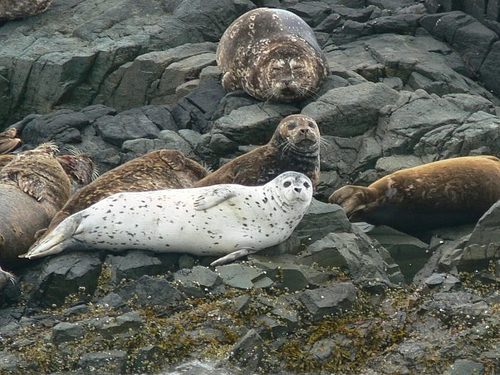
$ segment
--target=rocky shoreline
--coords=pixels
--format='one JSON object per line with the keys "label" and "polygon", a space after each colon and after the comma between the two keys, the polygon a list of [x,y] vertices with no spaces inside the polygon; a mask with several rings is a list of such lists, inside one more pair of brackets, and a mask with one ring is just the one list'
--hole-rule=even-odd
{"label": "rocky shoreline", "polygon": [[[45,14],[0,24],[0,130],[11,125],[18,129],[26,149],[50,140],[63,147],[74,146],[94,157],[101,173],[149,151],[161,148],[173,148],[213,169],[269,139],[279,121],[288,114],[303,113],[316,119],[324,140],[321,151],[321,177],[315,201],[292,237],[285,243],[252,256],[247,261],[211,268],[209,259],[179,254],[72,252],[20,265],[14,270],[19,282],[6,286],[0,297],[0,374],[174,373],[365,374],[495,374],[500,367],[499,325],[500,203],[495,204],[476,225],[439,229],[416,238],[389,228],[350,223],[340,206],[323,203],[334,190],[348,183],[366,185],[389,172],[431,161],[463,155],[500,154],[500,72],[498,62],[500,2],[448,1],[396,1],[387,0],[261,1],[237,0],[206,1],[56,0]],[[285,104],[262,103],[244,94],[223,92],[214,54],[221,33],[237,16],[257,6],[275,6],[293,11],[313,27],[330,63],[331,75],[316,97],[301,103]]]}

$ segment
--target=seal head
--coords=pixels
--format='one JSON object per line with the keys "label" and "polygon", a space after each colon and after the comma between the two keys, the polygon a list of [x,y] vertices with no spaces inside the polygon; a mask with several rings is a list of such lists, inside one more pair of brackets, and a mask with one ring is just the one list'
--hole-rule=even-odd
{"label": "seal head", "polygon": [[243,90],[253,97],[264,101],[287,102],[299,101],[311,96],[317,91],[329,72],[327,61],[318,44],[313,31],[300,17],[286,10],[265,8],[258,8],[243,14],[230,25],[221,38],[216,54],[217,62],[223,73],[222,85],[228,91]]}

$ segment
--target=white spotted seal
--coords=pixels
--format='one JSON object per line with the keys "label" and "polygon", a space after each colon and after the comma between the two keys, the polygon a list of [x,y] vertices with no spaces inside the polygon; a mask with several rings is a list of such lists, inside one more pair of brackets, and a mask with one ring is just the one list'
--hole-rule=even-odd
{"label": "white spotted seal", "polygon": [[278,125],[271,139],[268,143],[238,157],[225,164],[215,171],[193,185],[197,187],[228,183],[232,183],[252,186],[265,184],[280,174],[286,171],[294,171],[302,173],[310,178],[315,189],[319,180],[320,168],[320,142],[321,138],[319,129],[313,118],[299,114],[285,117]]}
{"label": "white spotted seal", "polygon": [[348,185],[337,190],[329,197],[329,202],[341,205],[351,221],[364,221],[376,225],[384,224],[409,233],[416,233],[437,227],[450,226],[476,222],[492,205],[500,199],[500,159],[493,156],[467,156],[438,161],[411,168],[401,170],[381,178],[367,187]]}
{"label": "white spotted seal", "polygon": [[286,10],[265,8],[257,8],[246,13],[235,20],[226,30],[221,38],[216,53],[216,60],[223,74],[222,84],[226,91],[243,90],[255,98],[266,101],[284,102],[299,101],[311,96],[317,91],[329,72],[327,61],[315,37],[313,30],[298,16]]}
{"label": "white spotted seal", "polygon": [[302,218],[312,200],[312,184],[308,176],[295,172],[285,172],[265,185],[254,187],[231,184],[185,189],[175,189],[144,192],[128,192],[115,194],[100,201],[86,209],[70,216],[62,222],[45,238],[23,256],[30,259],[57,253],[67,248],[102,249],[117,251],[131,249],[151,250],[157,252],[183,252],[195,255],[226,255],[211,264],[222,264],[282,242],[289,237]]}

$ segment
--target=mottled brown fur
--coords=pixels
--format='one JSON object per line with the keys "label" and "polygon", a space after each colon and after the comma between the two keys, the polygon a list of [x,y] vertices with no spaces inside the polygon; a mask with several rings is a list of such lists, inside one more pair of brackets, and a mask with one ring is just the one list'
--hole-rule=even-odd
{"label": "mottled brown fur", "polygon": [[196,187],[230,183],[254,186],[265,184],[280,174],[286,171],[294,171],[303,173],[309,177],[315,188],[319,180],[320,158],[319,152],[320,142],[320,134],[316,123],[312,118],[302,115],[292,115],[283,119],[279,124],[271,140],[265,145],[259,147],[230,161],[194,185]]}
{"label": "mottled brown fur", "polygon": [[315,37],[313,30],[298,16],[291,12],[281,9],[257,8],[242,15],[227,28],[220,40],[216,54],[217,63],[223,73],[222,84],[226,91],[243,90],[257,99],[281,102],[299,101],[311,96],[317,91],[329,72],[328,63]]}
{"label": "mottled brown fur", "polygon": [[69,178],[55,156],[57,149],[54,145],[46,144],[20,154],[7,165],[0,170],[0,211],[2,217],[0,221],[0,261],[11,261],[16,259],[18,255],[24,253],[34,241],[34,235],[36,231],[46,226],[52,217],[63,205],[70,196],[71,188],[71,183]]}
{"label": "mottled brown fur", "polygon": [[413,232],[443,226],[448,226],[476,222],[500,197],[500,160],[493,156],[470,156],[443,160],[395,172],[376,181],[367,187],[348,185],[337,190],[330,196],[329,202],[341,205],[352,221],[364,221],[377,225],[384,224],[408,232]]}
{"label": "mottled brown fur", "polygon": [[194,182],[206,176],[207,172],[200,164],[184,156],[181,152],[174,150],[157,150],[129,161],[120,166],[105,173],[76,193],[53,218],[47,230],[47,234],[67,217],[76,212],[80,211],[101,200],[113,194],[128,191],[147,191],[171,188],[183,188],[192,187]]}
{"label": "mottled brown fur", "polygon": [[4,154],[12,151],[21,145],[22,142],[20,138],[17,137],[17,129],[13,128],[11,128],[4,131],[5,132],[0,132],[0,154]]}

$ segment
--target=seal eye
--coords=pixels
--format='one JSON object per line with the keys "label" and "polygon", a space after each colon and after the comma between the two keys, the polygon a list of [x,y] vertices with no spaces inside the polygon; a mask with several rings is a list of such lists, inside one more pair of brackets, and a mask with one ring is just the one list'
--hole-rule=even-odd
{"label": "seal eye", "polygon": [[315,124],[313,122],[309,122],[308,125],[310,128],[315,128]]}
{"label": "seal eye", "polygon": [[306,189],[310,188],[310,184],[308,182],[304,182],[303,185]]}
{"label": "seal eye", "polygon": [[287,125],[287,128],[290,130],[292,130],[296,128],[297,127],[297,123],[293,122],[291,122],[291,123]]}
{"label": "seal eye", "polygon": [[289,181],[285,181],[283,185],[286,189],[288,187],[291,186],[291,182]]}

